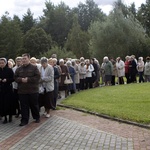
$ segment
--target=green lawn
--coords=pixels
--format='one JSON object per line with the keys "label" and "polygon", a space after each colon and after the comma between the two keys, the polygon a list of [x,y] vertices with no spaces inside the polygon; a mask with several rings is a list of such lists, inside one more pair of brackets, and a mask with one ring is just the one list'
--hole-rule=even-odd
{"label": "green lawn", "polygon": [[96,112],[100,114],[103,114],[108,115],[112,117],[120,118],[126,120],[133,121],[141,123],[149,124],[150,122],[150,83],[144,83],[140,84],[136,84],[122,85],[107,87],[97,88],[89,90],[82,91],[78,93],[74,94],[70,96],[66,99],[62,101],[62,104],[69,106],[72,106],[77,108],[81,108],[89,111]]}

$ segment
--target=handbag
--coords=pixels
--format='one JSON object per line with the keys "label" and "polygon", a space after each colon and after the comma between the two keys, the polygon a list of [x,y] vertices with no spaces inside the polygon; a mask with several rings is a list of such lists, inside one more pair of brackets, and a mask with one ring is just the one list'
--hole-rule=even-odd
{"label": "handbag", "polygon": [[68,79],[67,75],[65,81],[64,79],[64,84],[72,84],[73,82],[71,76],[70,78],[70,74]]}
{"label": "handbag", "polygon": [[45,89],[44,88],[41,84],[39,87],[39,94],[44,94]]}

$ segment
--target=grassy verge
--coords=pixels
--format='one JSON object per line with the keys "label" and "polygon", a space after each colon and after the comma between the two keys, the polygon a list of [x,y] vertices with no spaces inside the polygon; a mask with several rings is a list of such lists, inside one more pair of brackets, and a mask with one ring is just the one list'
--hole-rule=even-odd
{"label": "grassy verge", "polygon": [[133,121],[141,123],[148,124],[150,123],[150,96],[149,92],[150,88],[150,84],[148,83],[144,83],[140,84],[136,84],[122,85],[107,87],[98,88],[89,90],[82,91],[73,95],[72,95],[63,101],[62,100],[62,104],[69,106],[72,106],[78,108],[84,109],[90,111],[99,113],[126,120]]}

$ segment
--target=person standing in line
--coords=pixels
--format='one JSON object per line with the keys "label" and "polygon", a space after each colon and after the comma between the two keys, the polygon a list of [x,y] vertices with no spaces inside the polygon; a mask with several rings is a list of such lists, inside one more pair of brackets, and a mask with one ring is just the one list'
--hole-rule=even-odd
{"label": "person standing in line", "polygon": [[79,72],[79,67],[77,63],[76,64],[76,60],[71,60],[72,64],[73,69],[74,67],[75,73],[74,79],[75,81],[76,87],[76,91],[80,91],[80,85],[79,87],[80,83]]}
{"label": "person standing in line", "polygon": [[136,58],[135,60],[134,56],[131,56],[130,60],[129,69],[131,79],[131,83],[137,83],[136,78],[137,71],[137,67]]}
{"label": "person standing in line", "polygon": [[61,80],[59,84],[59,91],[65,91],[65,97],[69,96],[68,95],[68,87],[65,83],[64,85],[64,82],[66,78],[66,75],[68,78],[68,72],[69,74],[67,66],[64,64],[64,60],[62,58],[61,60],[60,58],[59,63],[61,70]]}
{"label": "person standing in line", "polygon": [[6,124],[8,122],[7,117],[9,114],[9,122],[12,122],[12,115],[15,115],[15,109],[12,97],[13,97],[13,94],[12,83],[14,80],[14,74],[11,68],[7,67],[7,62],[6,58],[0,58],[0,116],[3,117],[4,117],[4,119],[3,123]]}
{"label": "person standing in line", "polygon": [[28,124],[29,120],[29,116],[30,112],[29,110],[31,109],[31,111],[33,119],[35,119],[35,123],[39,123],[40,122],[39,105],[38,101],[39,93],[39,87],[40,73],[37,67],[31,64],[30,61],[30,55],[26,53],[22,55],[22,66],[16,69],[15,74],[15,80],[18,84],[18,91],[21,108],[21,117],[22,115],[20,126],[24,126],[24,125]]}
{"label": "person standing in line", "polygon": [[[16,118],[18,118],[20,113],[21,113],[21,110],[19,102],[18,89],[18,85],[14,80],[13,85],[13,90],[14,98],[16,105],[17,115],[16,113]],[[17,57],[15,60],[16,64],[15,67],[12,68],[12,69],[15,74],[16,69],[20,67],[22,64],[22,57]]]}
{"label": "person standing in line", "polygon": [[93,88],[92,75],[93,70],[94,72],[94,68],[92,64],[91,64],[89,59],[88,58],[85,62],[86,70],[86,80],[85,89],[88,89]]}
{"label": "person standing in line", "polygon": [[70,92],[70,94],[74,94],[76,91],[75,77],[75,75],[76,73],[74,67],[70,64],[72,64],[70,60],[69,59],[66,63],[68,70],[68,72],[73,82],[73,83],[68,85],[68,96]]}
{"label": "person standing in line", "polygon": [[112,76],[111,83],[112,86],[116,84],[115,80],[117,76],[117,73],[116,62],[112,57],[110,60],[113,66]]}
{"label": "person standing in line", "polygon": [[55,58],[49,58],[48,60],[48,64],[53,67],[54,71],[54,90],[53,95],[54,93],[53,98],[54,96],[53,100],[54,98],[53,103],[53,108],[51,109],[56,110],[58,95],[59,81],[59,79],[60,75],[57,63],[57,59]]}
{"label": "person standing in line", "polygon": [[111,84],[112,76],[113,66],[111,62],[110,60],[109,62],[109,59],[106,55],[104,58],[104,63],[105,63],[104,67],[105,75],[105,86],[110,86]]}
{"label": "person standing in line", "polygon": [[150,56],[146,57],[146,62],[144,68],[144,69],[145,82],[150,82],[150,57],[148,57]]}
{"label": "person standing in line", "polygon": [[139,57],[138,60],[137,65],[137,69],[139,76],[139,83],[144,82],[143,74],[144,70],[144,64],[143,57]]}
{"label": "person standing in line", "polygon": [[104,58],[100,68],[100,71],[102,83],[100,84],[105,85],[105,72],[104,68],[106,63],[105,64]]}
{"label": "person standing in line", "polygon": [[40,82],[40,86],[42,86],[44,90],[42,94],[40,94],[39,99],[39,103],[42,105],[40,106],[44,106],[45,110],[45,113],[44,114],[46,118],[49,118],[50,116],[50,109],[55,109],[54,98],[54,70],[52,66],[48,64],[48,59],[46,57],[42,57],[41,60],[41,66],[39,70],[40,70],[41,76]]}
{"label": "person standing in line", "polygon": [[130,56],[126,56],[125,59],[125,75],[127,82],[125,83],[129,84],[131,82],[130,79],[129,64],[130,66]]}
{"label": "person standing in line", "polygon": [[119,80],[119,84],[124,84],[124,79],[123,78],[125,75],[125,67],[124,60],[123,62],[119,56],[116,60],[116,65],[118,78]]}
{"label": "person standing in line", "polygon": [[86,72],[86,67],[84,62],[81,62],[79,65],[79,70],[80,84],[80,90],[84,90],[85,88]]}

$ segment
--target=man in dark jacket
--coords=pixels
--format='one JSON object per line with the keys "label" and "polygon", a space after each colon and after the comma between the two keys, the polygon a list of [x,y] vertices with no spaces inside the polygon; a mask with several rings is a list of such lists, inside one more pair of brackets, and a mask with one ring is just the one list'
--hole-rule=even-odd
{"label": "man in dark jacket", "polygon": [[38,93],[39,89],[39,85],[40,75],[38,68],[30,63],[30,55],[28,54],[23,54],[22,57],[22,63],[23,65],[16,70],[15,75],[15,80],[18,84],[18,90],[19,98],[21,106],[21,114],[22,116],[20,126],[24,126],[24,125],[28,124],[29,118],[29,109],[31,109],[32,116],[36,123],[39,123],[40,121],[39,106],[38,102],[38,98],[39,94]]}

